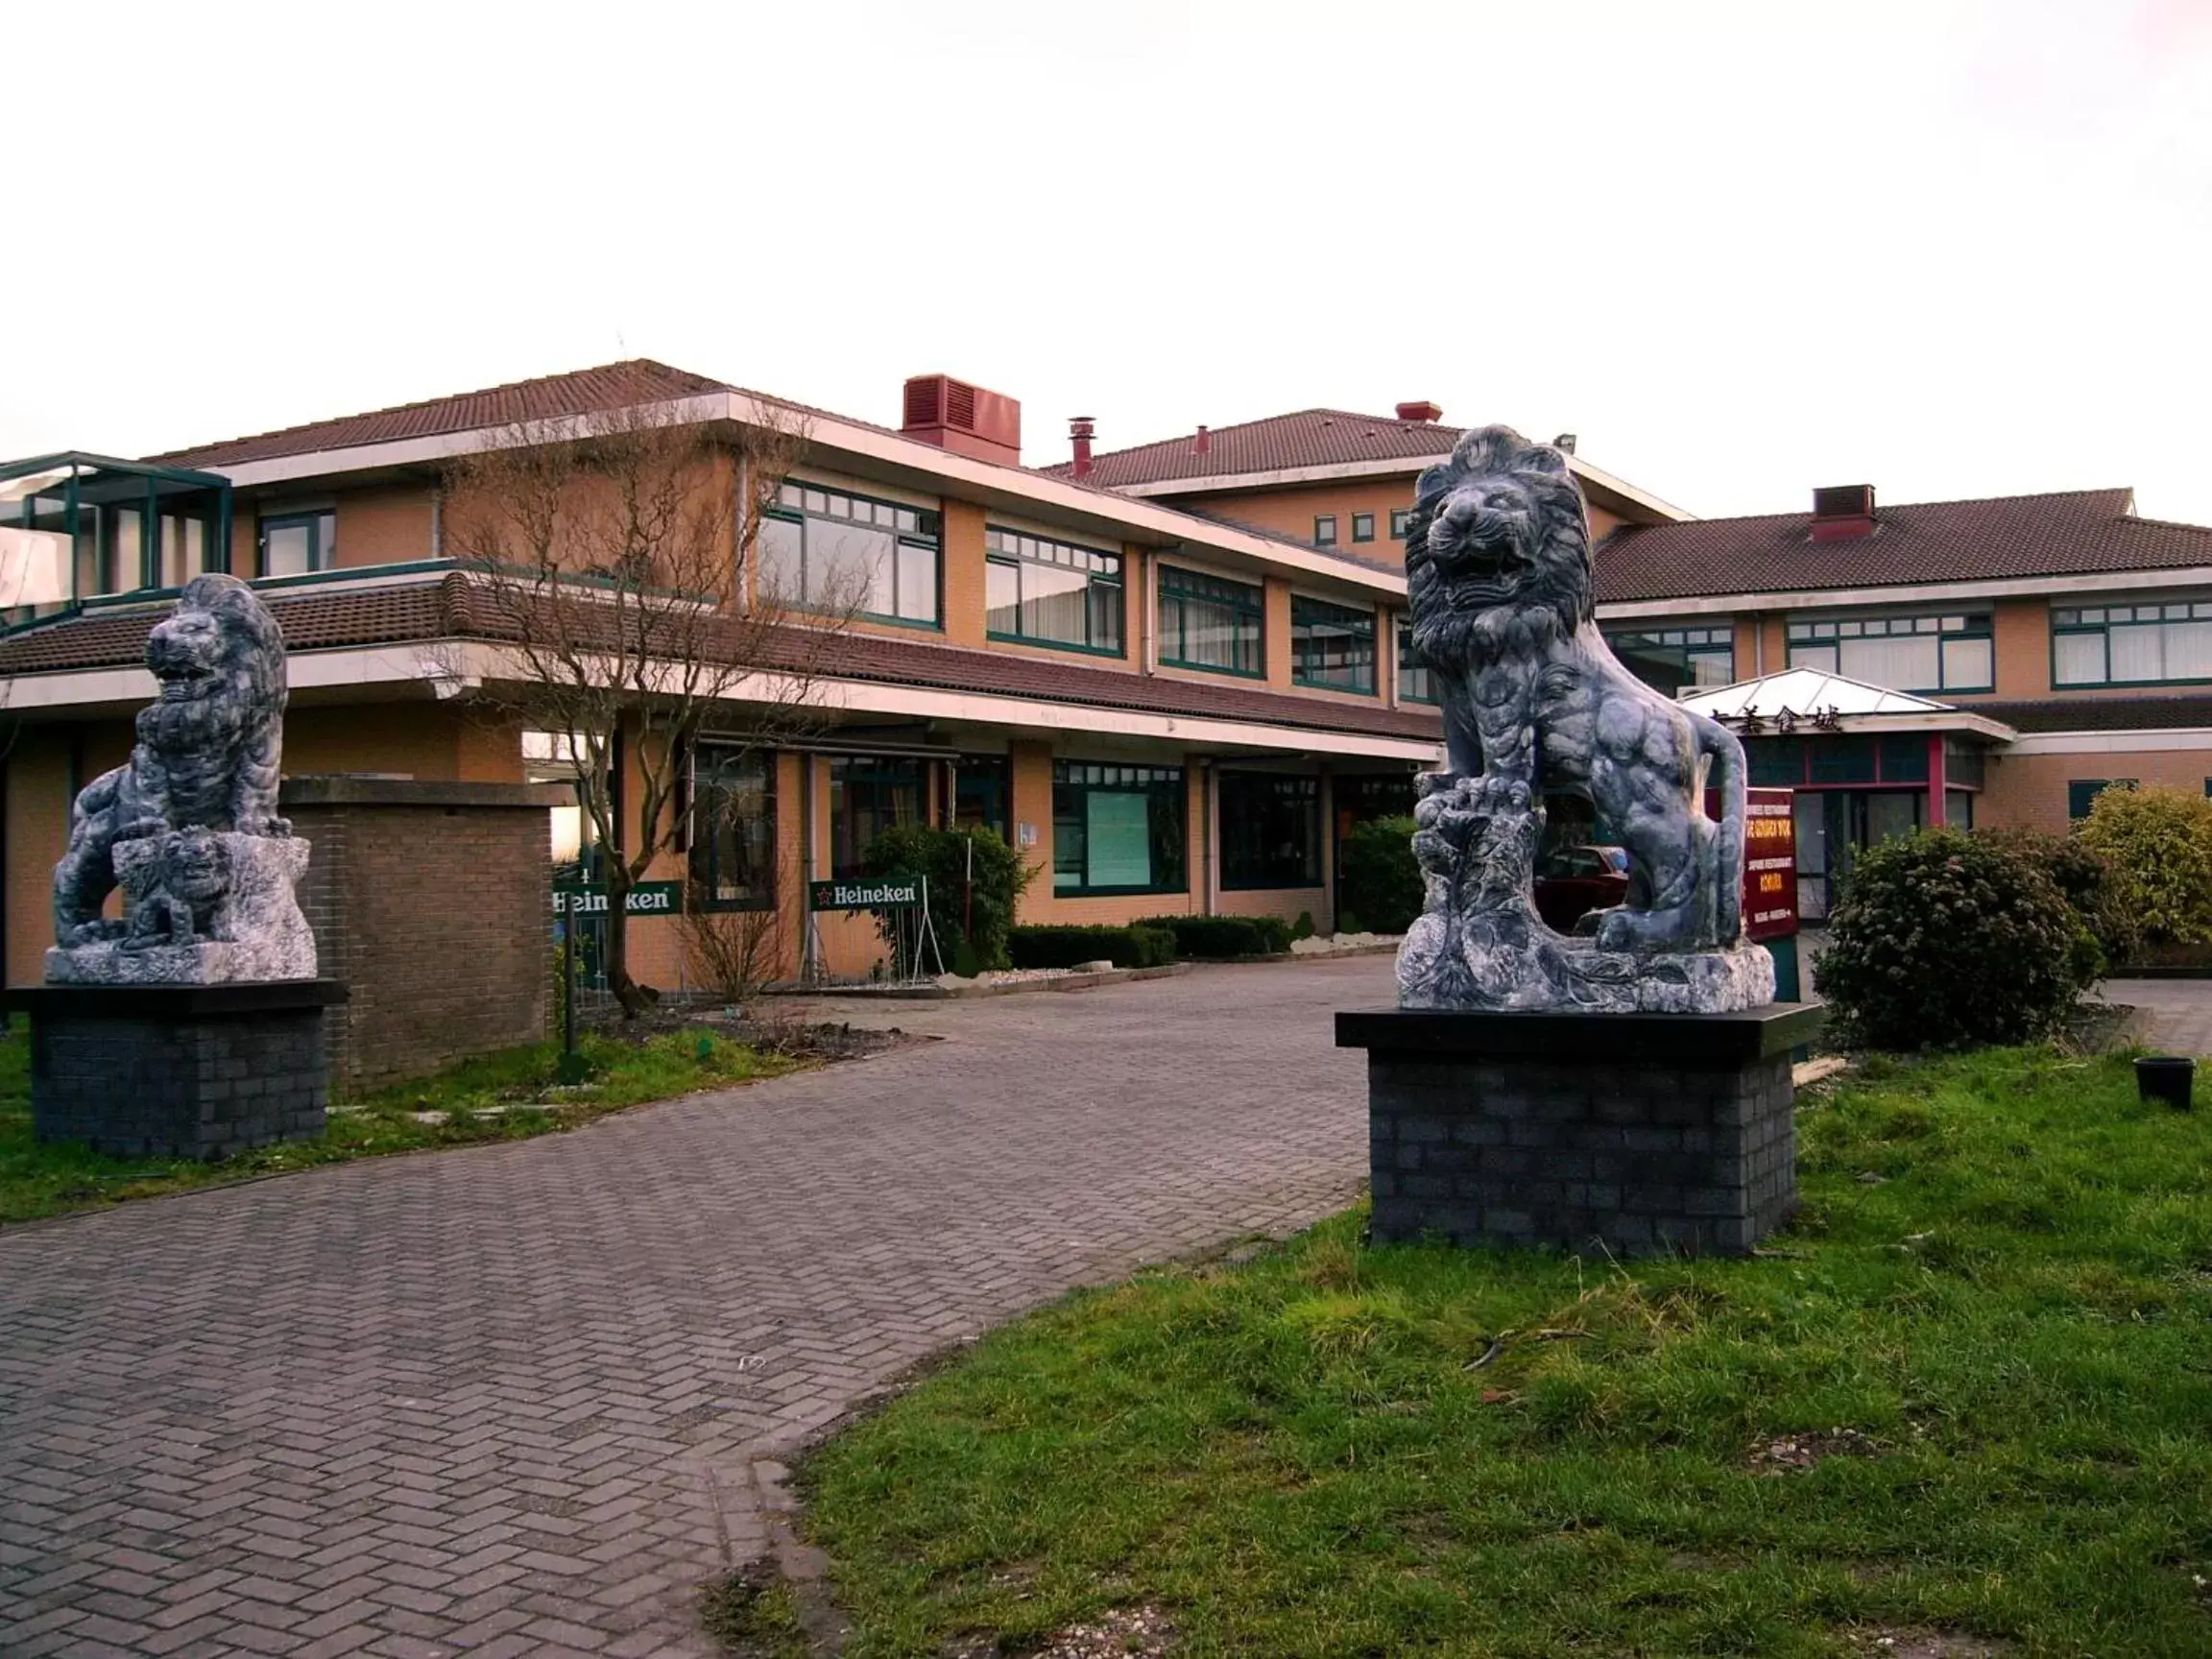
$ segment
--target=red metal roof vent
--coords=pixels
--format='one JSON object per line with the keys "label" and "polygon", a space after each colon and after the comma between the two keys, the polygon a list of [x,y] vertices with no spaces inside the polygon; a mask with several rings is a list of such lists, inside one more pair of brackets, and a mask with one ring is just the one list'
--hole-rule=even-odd
{"label": "red metal roof vent", "polygon": [[1201,456],[1209,454],[1211,449],[1211,441],[1209,428],[1202,424],[1196,427],[1192,445],[1192,453]]}
{"label": "red metal roof vent", "polygon": [[908,378],[903,387],[902,434],[966,456],[1010,465],[1019,465],[1021,436],[1019,400],[939,373]]}
{"label": "red metal roof vent", "polygon": [[1819,542],[1855,539],[1870,534],[1876,525],[1873,485],[1859,485],[1816,488],[1814,492],[1814,512],[1809,540]]}
{"label": "red metal roof vent", "polygon": [[1431,401],[1418,401],[1401,402],[1396,405],[1396,417],[1400,421],[1430,423],[1440,421],[1443,414],[1441,407]]}
{"label": "red metal roof vent", "polygon": [[1070,419],[1070,433],[1072,448],[1072,475],[1077,478],[1085,477],[1093,469],[1092,445],[1094,435],[1094,419],[1091,417],[1075,417]]}

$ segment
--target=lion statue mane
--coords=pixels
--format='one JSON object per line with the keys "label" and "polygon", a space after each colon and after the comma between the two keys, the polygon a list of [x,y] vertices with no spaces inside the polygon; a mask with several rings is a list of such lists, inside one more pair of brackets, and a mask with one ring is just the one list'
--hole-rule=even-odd
{"label": "lion statue mane", "polygon": [[[1629,854],[1630,873],[1625,903],[1583,918],[1577,928],[1605,951],[1701,950],[1733,947],[1740,939],[1745,776],[1744,754],[1733,734],[1636,679],[1616,660],[1595,624],[1592,562],[1585,504],[1563,453],[1499,425],[1464,434],[1447,460],[1422,474],[1407,533],[1407,569],[1414,651],[1433,674],[1443,712],[1448,770],[1426,780],[1418,816],[1433,829],[1448,795],[1481,815],[1527,814],[1550,793],[1584,795]],[[1718,822],[1705,815],[1702,796],[1716,787],[1723,809]]]}
{"label": "lion statue mane", "polygon": [[280,628],[248,585],[228,575],[208,572],[184,587],[173,613],[152,629],[144,656],[160,694],[135,716],[135,745],[128,764],[104,774],[80,793],[73,806],[67,850],[55,871],[54,901],[57,944],[64,948],[122,937],[125,924],[102,919],[101,910],[117,884],[114,850],[121,843],[185,829],[260,836],[288,836],[291,827],[277,815],[282,717],[287,698],[285,653]]}

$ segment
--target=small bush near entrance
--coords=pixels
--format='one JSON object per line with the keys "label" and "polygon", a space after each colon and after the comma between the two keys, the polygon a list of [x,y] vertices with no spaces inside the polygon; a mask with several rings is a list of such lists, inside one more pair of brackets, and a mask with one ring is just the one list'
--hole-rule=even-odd
{"label": "small bush near entrance", "polygon": [[2212,943],[2212,800],[2185,790],[2161,787],[2111,787],[2099,792],[2077,833],[2084,846],[2103,856],[2109,868],[2118,903],[2139,927],[2143,941],[2154,945],[2197,945]]}
{"label": "small bush near entrance", "polygon": [[2135,959],[2141,944],[2140,928],[2120,892],[2108,860],[2078,836],[2054,834],[2024,829],[1975,831],[1978,836],[2037,864],[2067,900],[2085,929],[2085,941],[2096,949],[2097,961],[2086,964],[2083,977],[2095,977]]}
{"label": "small bush near entrance", "polygon": [[1170,933],[1177,956],[1187,959],[1214,960],[1283,954],[1289,950],[1294,930],[1278,917],[1170,915],[1145,919],[1142,926]]}
{"label": "small bush near entrance", "polygon": [[1988,838],[1939,828],[1885,841],[1860,856],[1847,896],[1832,916],[1831,943],[1815,968],[1815,988],[1835,1006],[1845,1039],[1879,1048],[1908,1050],[2023,1042],[2050,1031],[2096,974],[2096,952],[2073,908],[2036,858]]}
{"label": "small bush near entrance", "polygon": [[1339,872],[1339,926],[1350,931],[1345,915],[1356,915],[1366,929],[1385,934],[1404,934],[1422,911],[1424,893],[1422,878],[1412,853],[1411,841],[1416,826],[1410,815],[1371,820],[1356,825],[1344,846]]}
{"label": "small bush near entrance", "polygon": [[1012,928],[1007,943],[1013,966],[1020,969],[1065,969],[1092,961],[1110,960],[1118,968],[1147,968],[1171,964],[1177,956],[1173,934],[1143,923],[1125,926],[1024,926]]}
{"label": "small bush near entrance", "polygon": [[[927,878],[930,918],[946,963],[971,973],[1009,967],[1008,940],[1022,894],[1036,872],[994,830],[984,827],[966,831],[907,825],[880,831],[862,852],[866,872],[872,878],[914,874]],[[878,920],[888,942],[890,917]]]}

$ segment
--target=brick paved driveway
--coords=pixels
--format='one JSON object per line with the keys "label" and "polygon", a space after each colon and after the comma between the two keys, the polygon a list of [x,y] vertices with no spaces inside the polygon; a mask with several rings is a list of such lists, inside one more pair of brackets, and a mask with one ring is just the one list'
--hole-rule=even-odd
{"label": "brick paved driveway", "polygon": [[1332,1047],[1331,1010],[1390,1000],[1390,961],[1378,956],[1314,965],[1214,969],[1142,985],[956,1004],[877,1005],[869,1021],[946,1033],[947,1040],[753,1089],[653,1108],[536,1142],[352,1165],[0,1234],[0,1653],[695,1653],[694,1587],[761,1546],[748,1470],[921,1357],[1072,1286],[1253,1231],[1287,1231],[1346,1203],[1365,1170],[1361,1059]]}

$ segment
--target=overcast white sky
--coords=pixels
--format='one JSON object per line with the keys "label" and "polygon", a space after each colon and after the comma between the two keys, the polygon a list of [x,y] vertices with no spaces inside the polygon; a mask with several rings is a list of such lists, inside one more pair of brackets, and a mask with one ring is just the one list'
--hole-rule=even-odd
{"label": "overcast white sky", "polygon": [[941,369],[1020,397],[1030,464],[1066,459],[1066,417],[1094,414],[1106,448],[1320,403],[1385,414],[1398,399],[1433,397],[1452,421],[1579,433],[1583,457],[1700,515],[1800,509],[1814,484],[1871,481],[1892,502],[2133,483],[2144,513],[2212,523],[2212,0],[1989,0],[1976,4],[1589,2],[1013,4],[379,4],[112,8],[40,38],[38,71],[11,77],[4,124],[18,203],[0,276],[15,340],[0,386],[0,456],[74,446],[132,455],[640,354],[893,425],[903,376]]}

